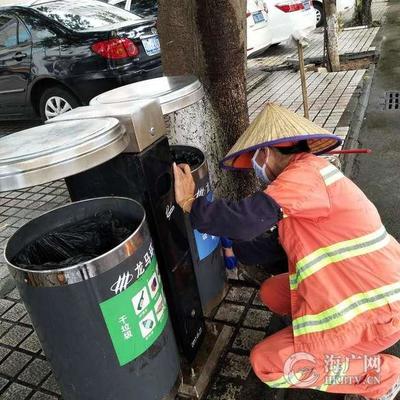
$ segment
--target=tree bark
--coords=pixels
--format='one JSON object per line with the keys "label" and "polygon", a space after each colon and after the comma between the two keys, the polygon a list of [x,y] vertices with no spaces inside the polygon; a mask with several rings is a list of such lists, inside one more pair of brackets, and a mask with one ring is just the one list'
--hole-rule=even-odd
{"label": "tree bark", "polygon": [[324,7],[325,19],[325,37],[324,44],[326,49],[328,65],[327,66],[329,72],[335,72],[340,71],[340,64],[338,44],[338,25],[336,9],[336,0],[324,0],[323,3]]}
{"label": "tree bark", "polygon": [[372,15],[371,6],[372,0],[357,0],[356,5],[354,17],[354,25],[368,25],[368,26],[372,24]]}
{"label": "tree bark", "polygon": [[193,74],[199,77],[204,86],[206,94],[203,108],[207,110],[207,128],[195,129],[191,135],[174,133],[188,144],[197,145],[207,153],[212,178],[219,194],[231,197],[244,196],[252,187],[247,174],[226,173],[219,169],[218,163],[248,126],[248,117],[245,74],[246,0],[188,0],[184,2],[176,0],[159,0],[158,28],[162,53],[162,61],[165,75],[176,75]]}
{"label": "tree bark", "polygon": [[196,17],[197,11],[196,0],[186,0],[182,2],[181,0],[158,0],[158,13],[157,28],[159,35],[162,52],[161,53],[163,69],[166,76],[194,74],[198,76],[200,80],[204,80],[204,73],[205,69],[204,58],[200,36],[196,22]]}

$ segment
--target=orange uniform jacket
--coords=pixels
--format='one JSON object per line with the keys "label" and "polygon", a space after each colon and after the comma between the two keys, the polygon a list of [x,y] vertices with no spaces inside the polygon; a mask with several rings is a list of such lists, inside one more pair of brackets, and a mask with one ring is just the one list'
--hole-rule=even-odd
{"label": "orange uniform jacket", "polygon": [[357,343],[391,335],[400,330],[400,244],[386,232],[376,208],[356,185],[326,160],[310,154],[303,153],[294,156],[288,167],[265,190],[282,208],[284,216],[278,225],[280,242],[288,255],[294,342],[296,351],[317,351],[338,350],[350,347]]}

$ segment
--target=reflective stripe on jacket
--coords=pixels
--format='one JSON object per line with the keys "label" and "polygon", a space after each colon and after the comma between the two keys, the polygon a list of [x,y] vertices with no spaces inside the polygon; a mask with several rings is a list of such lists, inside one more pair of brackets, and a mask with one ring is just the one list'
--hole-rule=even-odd
{"label": "reflective stripe on jacket", "polygon": [[284,217],[278,224],[280,241],[288,256],[289,266],[293,331],[296,351],[340,350],[362,341],[369,341],[392,334],[400,329],[400,244],[386,232],[376,208],[356,185],[326,160],[310,154],[303,153],[294,156],[289,165],[265,191],[282,207]]}

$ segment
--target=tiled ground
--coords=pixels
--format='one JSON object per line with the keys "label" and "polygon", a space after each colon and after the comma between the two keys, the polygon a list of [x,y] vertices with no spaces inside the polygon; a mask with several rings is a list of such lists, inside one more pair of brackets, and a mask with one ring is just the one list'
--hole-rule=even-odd
{"label": "tiled ground", "polygon": [[[356,27],[346,29],[340,32],[338,40],[339,46],[339,54],[343,55],[363,53],[368,51],[375,50],[375,48],[371,46],[380,28],[366,28]],[[310,39],[310,44],[304,51],[304,57],[306,63],[314,62],[323,59],[324,48],[323,41],[323,33],[319,33],[311,36]],[[288,57],[288,59],[298,62],[298,57],[296,52]]]}
{"label": "tiled ground", "polygon": [[[335,73],[322,73],[312,72],[306,73],[308,95],[309,99],[309,109],[310,119],[329,130],[336,133],[344,139],[349,128],[342,127],[338,128],[338,124],[352,96],[360,82],[365,72],[363,69],[356,71],[346,71]],[[296,112],[302,113],[303,109],[301,85],[299,74],[289,70],[270,73],[267,79],[250,94],[248,99],[250,119],[254,119],[267,101],[275,102],[284,106]]]}
{"label": "tiled ground", "polygon": [[5,266],[3,253],[6,241],[18,228],[22,226],[31,219],[46,211],[53,209],[68,201],[69,197],[64,181],[58,181],[47,184],[33,187],[23,190],[1,193],[0,200],[0,297],[5,294],[10,284],[11,278],[9,278],[8,271]]}
{"label": "tiled ground", "polygon": [[[249,89],[254,88],[254,83],[260,80],[265,76],[262,72],[271,70],[288,68],[293,63],[298,63],[297,49],[293,43],[284,43],[270,49],[261,57],[250,59],[248,62],[248,83]],[[349,28],[340,32],[339,37],[339,51],[340,55],[357,54],[375,50],[372,45],[378,32],[379,28],[364,28],[359,27],[355,28]],[[323,58],[323,31],[319,28],[308,37],[309,44],[304,51],[305,63],[320,62]],[[379,7],[380,12],[385,12],[385,3],[375,3],[373,7]]]}
{"label": "tiled ground", "polygon": [[36,335],[32,327],[24,306],[21,302],[18,292],[15,289],[4,298],[0,300],[0,396],[1,400],[18,400],[23,399],[46,400],[55,400],[61,398],[58,386],[53,377],[50,366],[46,360]]}
{"label": "tiled ground", "polygon": [[386,12],[387,11],[388,3],[387,1],[377,0],[378,1],[373,0],[371,8],[372,8],[372,13],[373,21],[382,22]]}
{"label": "tiled ground", "polygon": [[272,399],[275,392],[259,381],[252,372],[249,357],[250,351],[255,344],[263,340],[275,326],[275,321],[271,323],[272,313],[265,308],[258,299],[257,291],[254,287],[232,286],[225,299],[216,312],[213,319],[234,327],[234,333],[227,347],[227,351],[220,360],[218,367],[210,384],[210,390],[205,400],[243,400],[251,398],[258,399]]}

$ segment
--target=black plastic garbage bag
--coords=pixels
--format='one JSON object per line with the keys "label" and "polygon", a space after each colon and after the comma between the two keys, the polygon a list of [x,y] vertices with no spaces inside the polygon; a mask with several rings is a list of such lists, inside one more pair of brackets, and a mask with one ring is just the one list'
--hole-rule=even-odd
{"label": "black plastic garbage bag", "polygon": [[177,164],[188,164],[191,168],[192,171],[197,168],[203,163],[204,159],[201,154],[192,150],[188,149],[180,148],[181,147],[176,148],[172,147],[171,150],[171,154],[173,161]]}
{"label": "black plastic garbage bag", "polygon": [[48,270],[62,268],[75,265],[87,261],[105,253],[117,246],[127,238],[134,230],[137,226],[135,222],[129,221],[124,223],[114,216],[111,211],[107,211],[98,214],[94,217],[83,220],[78,223],[67,225],[61,229],[47,233],[39,239],[31,243],[18,253],[12,261],[16,265],[25,268],[35,270]]}

